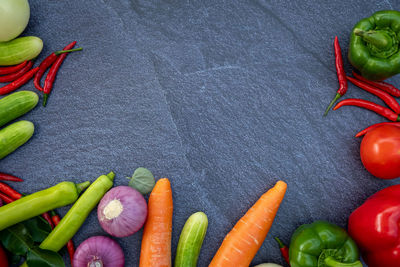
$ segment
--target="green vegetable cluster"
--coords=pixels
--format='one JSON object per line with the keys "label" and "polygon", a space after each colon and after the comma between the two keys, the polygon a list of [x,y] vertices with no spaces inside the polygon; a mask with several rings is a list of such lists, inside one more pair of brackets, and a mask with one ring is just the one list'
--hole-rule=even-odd
{"label": "green vegetable cluster", "polygon": [[19,265],[24,257],[29,267],[61,267],[65,266],[62,257],[56,252],[41,249],[38,245],[44,240],[51,231],[51,227],[42,217],[38,216],[7,228],[0,232],[0,239],[5,249],[9,251],[13,255],[10,260],[12,265]]}

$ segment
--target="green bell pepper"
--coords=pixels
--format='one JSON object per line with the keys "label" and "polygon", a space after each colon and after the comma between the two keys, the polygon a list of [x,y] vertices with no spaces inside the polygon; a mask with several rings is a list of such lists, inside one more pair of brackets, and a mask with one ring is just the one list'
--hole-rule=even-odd
{"label": "green bell pepper", "polygon": [[311,224],[306,224],[299,227],[295,232],[292,237],[289,249],[289,257],[291,267],[362,267],[359,257],[358,249],[355,243],[347,233],[345,230],[331,223],[323,221],[317,221]]}
{"label": "green bell pepper", "polygon": [[392,10],[385,10],[374,13],[371,17],[365,18],[358,22],[354,27],[351,34],[348,56],[350,62],[354,67],[360,71],[362,76],[369,80],[376,81],[380,81],[400,73],[400,51],[399,47],[400,41],[400,12]]}

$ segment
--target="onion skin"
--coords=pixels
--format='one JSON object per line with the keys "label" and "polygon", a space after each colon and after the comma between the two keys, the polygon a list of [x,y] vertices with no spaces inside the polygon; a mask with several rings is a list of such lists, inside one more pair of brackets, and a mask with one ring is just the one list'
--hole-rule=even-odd
{"label": "onion skin", "polygon": [[143,227],[147,217],[147,203],[143,196],[136,190],[128,186],[118,186],[107,192],[98,205],[98,219],[101,226],[108,234],[117,237],[125,237],[133,234]]}
{"label": "onion skin", "polygon": [[19,36],[25,29],[29,21],[30,15],[30,8],[28,0],[0,0],[0,42],[9,41]]}
{"label": "onion skin", "polygon": [[75,252],[73,260],[73,267],[87,267],[90,262],[97,259],[101,261],[104,267],[124,267],[125,260],[123,252],[119,244],[111,238],[103,236],[94,236],[87,239],[79,245]]}

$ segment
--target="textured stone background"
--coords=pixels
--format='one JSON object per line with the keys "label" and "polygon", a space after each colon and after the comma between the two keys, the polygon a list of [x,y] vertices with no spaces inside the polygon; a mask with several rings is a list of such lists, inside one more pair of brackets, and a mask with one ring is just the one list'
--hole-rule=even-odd
{"label": "textured stone background", "polygon": [[[0,162],[0,171],[9,172],[24,178],[26,182],[14,186],[28,194],[65,180],[78,181],[91,180],[111,170],[117,172],[116,185],[127,185],[126,176],[131,175],[136,167],[143,166],[149,168],[157,178],[170,177],[173,186],[174,202],[173,253],[174,254],[181,228],[189,215],[200,210],[209,216],[209,228],[199,260],[199,266],[207,266],[224,236],[257,198],[280,178],[288,182],[288,191],[271,231],[252,263],[273,262],[284,264],[273,237],[278,235],[287,243],[293,231],[301,224],[323,219],[345,227],[349,214],[371,194],[397,181],[379,181],[365,171],[359,157],[359,140],[352,136],[366,126],[385,120],[371,112],[351,107],[332,112],[324,119],[321,115],[338,88],[334,65],[333,38],[338,35],[344,55],[347,51],[350,29],[360,19],[382,9],[400,9],[400,4],[383,1],[188,1],[71,0],[67,1],[31,1],[31,21],[24,35],[36,35],[44,40],[45,46],[39,60],[75,39],[84,51],[70,55],[64,63],[46,108],[39,106],[22,118],[34,122],[36,130],[31,141]],[[141,236],[140,232],[132,236],[118,240],[125,251],[127,266],[138,266]],[[93,235],[104,235],[94,211],[74,238],[76,244]],[[350,84],[347,97],[362,98],[382,103],[378,100]],[[349,74],[352,69],[345,57],[346,68]],[[399,77],[389,80],[400,86]],[[34,90],[32,82],[23,89]]]}

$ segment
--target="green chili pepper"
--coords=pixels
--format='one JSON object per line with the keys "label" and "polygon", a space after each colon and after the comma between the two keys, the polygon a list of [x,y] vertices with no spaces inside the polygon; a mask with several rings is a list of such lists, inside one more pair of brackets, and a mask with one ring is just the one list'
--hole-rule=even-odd
{"label": "green chili pepper", "polygon": [[348,57],[352,65],[361,72],[362,76],[369,80],[383,80],[399,73],[400,73],[400,23],[400,12],[392,10],[386,10],[374,13],[371,17],[365,18],[358,22],[354,27],[351,34]]}
{"label": "green chili pepper", "polygon": [[113,182],[115,175],[112,171],[108,175],[103,175],[96,179],[82,195],[71,208],[45,240],[40,244],[40,248],[57,252],[74,236],[86,219],[91,211],[93,210],[106,192],[113,186]]}
{"label": "green chili pepper", "polygon": [[76,184],[71,182],[62,182],[49,188],[23,197],[0,208],[0,231],[8,227],[54,209],[68,205],[76,201],[82,191],[90,185],[90,182],[85,182],[80,184]]}
{"label": "green chili pepper", "polygon": [[347,233],[345,230],[333,224],[323,221],[317,221],[311,224],[306,224],[299,227],[293,234],[289,248],[289,257],[291,267],[362,267],[359,257],[358,249],[355,243]]}

